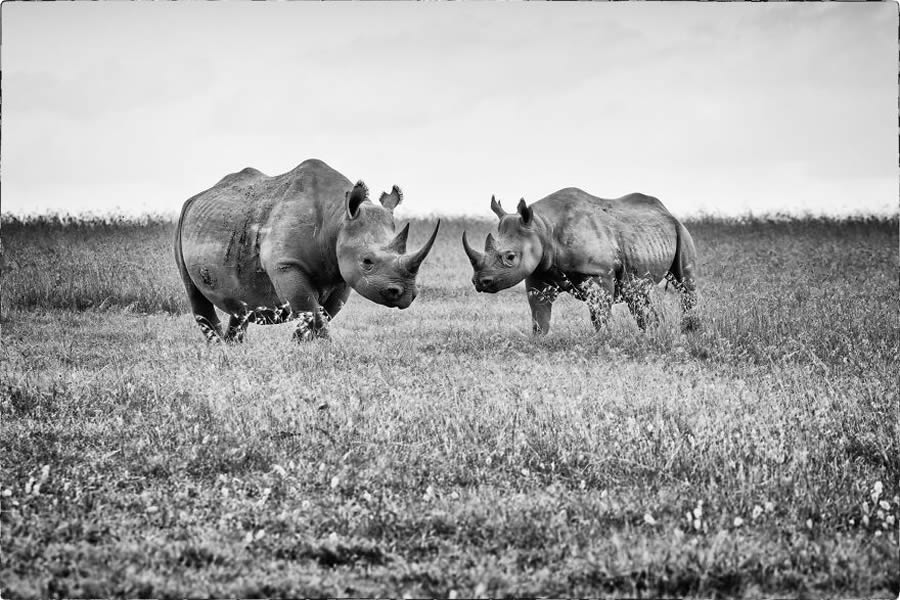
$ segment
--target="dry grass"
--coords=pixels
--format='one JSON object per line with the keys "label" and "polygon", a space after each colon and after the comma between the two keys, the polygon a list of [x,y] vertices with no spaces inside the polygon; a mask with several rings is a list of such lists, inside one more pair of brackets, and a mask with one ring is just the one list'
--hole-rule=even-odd
{"label": "dry grass", "polygon": [[[208,347],[188,315],[170,253],[171,225],[3,223],[1,406],[3,451],[0,578],[5,597],[124,596],[479,595],[892,596],[900,591],[897,563],[900,481],[896,221],[706,222],[688,224],[701,252],[704,330],[687,338],[678,333],[676,298],[659,293],[664,315],[661,325],[642,334],[619,306],[607,332],[594,334],[584,305],[564,297],[556,303],[551,336],[532,340],[523,288],[491,296],[475,294],[459,239],[463,227],[484,236],[488,222],[445,222],[437,247],[422,269],[420,296],[408,311],[390,311],[355,296],[332,325],[332,341],[294,345],[290,326],[251,327],[242,347]],[[410,244],[420,243],[430,228],[416,222]]]}

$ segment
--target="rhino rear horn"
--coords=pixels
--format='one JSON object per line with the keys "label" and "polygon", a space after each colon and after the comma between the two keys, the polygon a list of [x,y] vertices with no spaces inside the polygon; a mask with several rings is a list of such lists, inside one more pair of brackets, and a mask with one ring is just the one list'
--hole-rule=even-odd
{"label": "rhino rear horn", "polygon": [[491,203],[491,209],[500,219],[507,214],[503,208],[501,207],[500,202],[496,200],[492,194]]}
{"label": "rhino rear horn", "polygon": [[348,218],[353,219],[357,217],[359,213],[359,207],[364,201],[368,200],[369,192],[365,183],[361,180],[359,180],[350,191],[345,194],[345,205]]}
{"label": "rhino rear horn", "polygon": [[496,252],[496,243],[491,233],[489,233],[485,241],[485,253]]}
{"label": "rhino rear horn", "polygon": [[398,186],[394,185],[390,194],[382,192],[379,202],[387,209],[393,211],[394,208],[402,202],[403,196],[401,189]]}
{"label": "rhino rear horn", "polygon": [[410,224],[408,222],[404,227],[395,237],[388,246],[388,249],[399,254],[404,254],[406,250],[407,241]]}
{"label": "rhino rear horn", "polygon": [[439,230],[441,221],[439,219],[428,241],[415,253],[404,256],[403,263],[406,269],[411,273],[416,273],[424,260],[430,251],[434,243]]}
{"label": "rhino rear horn", "polygon": [[472,265],[476,266],[482,262],[484,255],[471,247],[467,240],[466,232],[464,231],[462,238],[463,247]]}

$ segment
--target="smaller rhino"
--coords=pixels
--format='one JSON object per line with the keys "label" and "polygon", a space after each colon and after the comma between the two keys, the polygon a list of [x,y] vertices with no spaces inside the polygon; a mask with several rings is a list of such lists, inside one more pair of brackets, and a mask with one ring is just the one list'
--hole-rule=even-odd
{"label": "smaller rhino", "polygon": [[463,232],[462,243],[474,270],[473,283],[478,292],[494,293],[513,286],[524,280],[532,314],[533,334],[538,335],[549,333],[552,304],[561,292],[567,292],[588,304],[592,323],[599,331],[608,320],[613,302],[625,301],[641,330],[658,317],[650,301],[650,289],[664,279],[682,294],[683,331],[697,327],[694,271],[696,260],[696,250],[689,232],[655,197],[634,193],[613,200],[596,197],[576,188],[565,188],[528,206],[523,197],[514,213],[508,215],[495,198],[491,198],[491,208],[499,218],[497,239],[488,233],[484,253],[473,250]]}

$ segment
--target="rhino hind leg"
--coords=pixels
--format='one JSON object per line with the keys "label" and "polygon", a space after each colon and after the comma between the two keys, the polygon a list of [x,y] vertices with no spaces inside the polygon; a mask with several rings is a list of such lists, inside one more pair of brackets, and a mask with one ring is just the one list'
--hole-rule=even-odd
{"label": "rhino hind leg", "polygon": [[247,312],[243,313],[235,313],[230,316],[228,326],[223,337],[225,342],[232,343],[243,343],[244,338],[252,313]]}
{"label": "rhino hind leg", "polygon": [[697,294],[695,284],[693,279],[690,275],[685,277],[678,277],[671,272],[667,274],[667,280],[681,296],[682,312],[683,312],[681,326],[682,332],[694,331],[700,329],[700,319],[697,313]]}
{"label": "rhino hind leg", "polygon": [[221,327],[217,317],[213,321],[205,316],[195,313],[194,316],[195,320],[198,324],[205,338],[208,343],[217,343],[221,341]]}
{"label": "rhino hind leg", "polygon": [[648,325],[658,321],[658,315],[656,310],[651,301],[651,291],[653,287],[653,282],[647,279],[641,278],[630,278],[621,285],[621,295],[638,326],[641,330],[645,330]]}
{"label": "rhino hind leg", "polygon": [[696,310],[697,300],[697,295],[694,284],[692,279],[686,279],[682,281],[681,297],[683,313],[681,326],[683,332],[694,331],[700,329],[700,320]]}
{"label": "rhino hind leg", "polygon": [[189,288],[188,291],[189,300],[194,318],[204,335],[208,343],[217,343],[221,341],[222,337],[222,333],[221,324],[214,305],[207,299],[200,294],[199,290]]}

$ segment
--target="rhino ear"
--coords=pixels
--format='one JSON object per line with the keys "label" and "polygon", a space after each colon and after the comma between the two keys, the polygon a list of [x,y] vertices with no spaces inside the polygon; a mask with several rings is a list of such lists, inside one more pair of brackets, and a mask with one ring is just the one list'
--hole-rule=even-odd
{"label": "rhino ear", "polygon": [[394,185],[390,194],[382,192],[380,199],[380,203],[387,209],[393,211],[394,208],[401,203],[403,199],[403,195],[401,190],[398,186]]}
{"label": "rhino ear", "polygon": [[506,214],[505,210],[501,207],[500,203],[499,203],[492,194],[491,203],[491,209],[498,217],[502,219]]}
{"label": "rhino ear", "polygon": [[359,208],[362,203],[368,199],[368,189],[365,183],[360,179],[355,185],[345,196],[345,202],[347,217],[350,219],[355,219],[359,214]]}
{"label": "rhino ear", "polygon": [[533,216],[533,212],[531,208],[526,205],[524,198],[522,198],[519,203],[517,207],[517,212],[519,213],[523,225],[528,226],[532,223]]}

